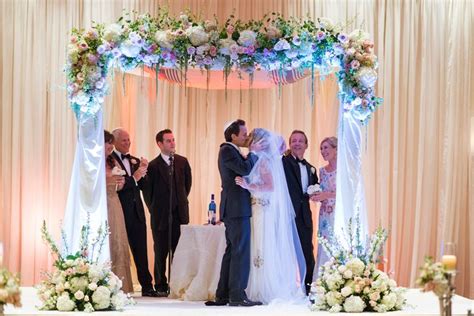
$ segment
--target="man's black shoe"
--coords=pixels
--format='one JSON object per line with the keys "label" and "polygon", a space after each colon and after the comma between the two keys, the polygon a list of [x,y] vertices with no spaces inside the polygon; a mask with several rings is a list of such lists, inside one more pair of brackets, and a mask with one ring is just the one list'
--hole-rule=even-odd
{"label": "man's black shoe", "polygon": [[229,300],[227,299],[216,298],[216,300],[214,301],[206,301],[205,304],[207,306],[224,306],[228,304],[229,302]]}
{"label": "man's black shoe", "polygon": [[229,306],[236,306],[249,307],[262,305],[262,302],[256,301],[252,301],[248,299],[242,299],[244,300],[236,301],[229,301]]}
{"label": "man's black shoe", "polygon": [[142,291],[142,297],[159,297],[158,294],[158,292],[152,289],[150,290]]}
{"label": "man's black shoe", "polygon": [[166,290],[165,292],[161,291],[156,291],[157,295],[157,297],[168,297],[169,294]]}

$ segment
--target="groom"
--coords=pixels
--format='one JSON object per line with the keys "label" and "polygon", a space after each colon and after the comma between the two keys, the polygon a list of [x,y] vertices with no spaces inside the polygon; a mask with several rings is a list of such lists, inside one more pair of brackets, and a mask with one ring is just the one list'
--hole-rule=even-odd
{"label": "groom", "polygon": [[218,166],[222,183],[220,207],[220,216],[225,225],[226,248],[222,261],[219,281],[216,293],[216,300],[206,302],[206,306],[220,306],[229,304],[229,306],[250,306],[261,305],[261,302],[250,301],[247,297],[245,291],[248,281],[250,269],[250,220],[251,212],[250,193],[235,183],[235,177],[248,175],[256,161],[257,157],[251,153],[245,159],[240,151],[239,147],[246,147],[248,140],[247,129],[243,120],[238,119],[230,124],[224,131],[226,143],[221,144],[218,159]]}

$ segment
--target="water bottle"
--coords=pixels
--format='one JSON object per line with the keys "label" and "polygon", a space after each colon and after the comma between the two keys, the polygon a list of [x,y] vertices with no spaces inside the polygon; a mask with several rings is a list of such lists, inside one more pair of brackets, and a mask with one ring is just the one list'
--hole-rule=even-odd
{"label": "water bottle", "polygon": [[211,194],[211,200],[209,204],[208,211],[208,224],[216,225],[216,204],[214,200],[214,194]]}

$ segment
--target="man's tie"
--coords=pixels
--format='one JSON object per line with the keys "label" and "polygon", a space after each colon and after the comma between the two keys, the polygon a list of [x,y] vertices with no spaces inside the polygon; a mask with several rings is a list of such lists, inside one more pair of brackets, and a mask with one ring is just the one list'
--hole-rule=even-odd
{"label": "man's tie", "polygon": [[306,166],[307,165],[307,161],[305,159],[301,159],[297,158],[296,159],[297,162],[302,164]]}
{"label": "man's tie", "polygon": [[123,154],[122,152],[121,157],[122,161],[123,160],[127,158],[128,159],[130,159],[131,155],[129,154]]}

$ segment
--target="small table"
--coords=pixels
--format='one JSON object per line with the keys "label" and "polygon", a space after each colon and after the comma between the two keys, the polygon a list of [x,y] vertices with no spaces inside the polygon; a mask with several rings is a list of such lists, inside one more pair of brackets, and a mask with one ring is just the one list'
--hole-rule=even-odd
{"label": "small table", "polygon": [[194,301],[211,300],[215,298],[215,292],[217,288],[220,272],[222,258],[225,251],[226,244],[225,235],[225,226],[223,225],[181,225],[181,235],[174,256],[171,268],[170,284],[170,298],[179,298],[188,301]]}

